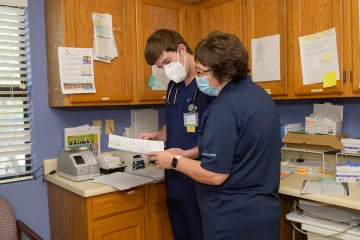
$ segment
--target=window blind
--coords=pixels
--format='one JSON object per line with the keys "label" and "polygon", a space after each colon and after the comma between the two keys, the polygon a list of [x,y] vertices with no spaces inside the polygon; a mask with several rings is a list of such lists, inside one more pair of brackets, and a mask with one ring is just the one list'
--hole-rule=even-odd
{"label": "window blind", "polygon": [[25,12],[25,8],[21,6],[6,5],[0,0],[0,183],[31,179],[32,177],[34,154],[33,149],[34,143],[32,139],[33,132],[31,100],[31,82],[28,61],[29,63],[29,50],[27,42],[28,38],[27,24]]}

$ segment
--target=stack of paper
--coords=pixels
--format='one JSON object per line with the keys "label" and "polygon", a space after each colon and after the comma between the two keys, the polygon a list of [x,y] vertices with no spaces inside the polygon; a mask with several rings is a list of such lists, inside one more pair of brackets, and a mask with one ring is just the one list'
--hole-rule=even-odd
{"label": "stack of paper", "polygon": [[94,30],[94,60],[110,63],[110,61],[116,57],[118,57],[118,53],[114,36],[113,32],[112,21],[112,15],[108,14],[103,14],[93,13],[92,15]]}
{"label": "stack of paper", "polygon": [[154,167],[145,167],[147,168],[136,170],[131,172],[127,172],[127,174],[138,175],[136,176],[141,176],[154,179],[155,180],[159,180],[164,178],[164,169],[162,169]]}
{"label": "stack of paper", "polygon": [[121,172],[117,172],[115,173],[94,178],[93,182],[97,183],[110,185],[120,190],[124,190],[128,189],[144,184],[154,181],[153,179],[134,175],[129,174]]}
{"label": "stack of paper", "polygon": [[64,131],[64,149],[77,149],[84,148],[89,149],[93,152],[94,156],[99,156],[101,152],[100,131],[100,127],[96,126],[83,125],[83,126],[76,127],[72,128],[65,128]]}

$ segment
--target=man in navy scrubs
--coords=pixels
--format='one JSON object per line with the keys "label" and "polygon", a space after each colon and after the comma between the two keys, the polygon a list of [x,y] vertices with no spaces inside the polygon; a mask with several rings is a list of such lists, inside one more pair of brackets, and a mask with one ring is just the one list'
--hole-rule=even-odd
{"label": "man in navy scrubs", "polygon": [[196,79],[199,89],[208,95],[217,96],[204,113],[199,130],[198,148],[200,161],[187,158],[169,151],[155,152],[148,153],[150,161],[155,161],[158,167],[168,169],[172,168],[194,179],[202,220],[205,240],[231,240],[235,239],[252,240],[278,240],[280,236],[281,208],[278,192],[280,176],[281,141],[279,132],[280,122],[276,105],[266,91],[252,81],[248,73],[248,53],[238,38],[234,35],[217,31],[213,31],[197,45],[195,52],[196,69],[197,73]]}
{"label": "man in navy scrubs", "polygon": [[[199,90],[195,78],[196,74],[195,69],[195,63],[193,53],[183,38],[177,33],[171,30],[165,29],[161,29],[156,31],[148,38],[145,50],[145,59],[149,65],[154,65],[165,70],[167,77],[171,80],[168,85],[166,99],[166,124],[163,128],[156,132],[148,133],[140,133],[139,139],[159,140],[166,142],[166,149],[175,152],[192,159],[197,158],[198,127],[203,113],[212,99]],[[203,240],[203,233],[200,212],[195,192],[194,181],[189,176],[174,170],[165,170],[165,176],[167,191],[167,203],[169,215],[175,239],[194,240]]]}

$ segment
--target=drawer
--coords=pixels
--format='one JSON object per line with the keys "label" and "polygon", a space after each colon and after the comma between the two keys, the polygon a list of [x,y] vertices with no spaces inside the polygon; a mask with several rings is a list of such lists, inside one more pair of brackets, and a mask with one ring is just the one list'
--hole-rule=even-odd
{"label": "drawer", "polygon": [[144,188],[135,189],[127,192],[119,192],[107,194],[103,196],[99,196],[92,199],[92,208],[93,220],[99,219],[105,217],[121,213],[144,207]]}
{"label": "drawer", "polygon": [[165,182],[161,182],[163,183],[157,183],[154,188],[155,193],[154,195],[155,199],[154,201],[155,203],[159,203],[166,202],[166,186]]}

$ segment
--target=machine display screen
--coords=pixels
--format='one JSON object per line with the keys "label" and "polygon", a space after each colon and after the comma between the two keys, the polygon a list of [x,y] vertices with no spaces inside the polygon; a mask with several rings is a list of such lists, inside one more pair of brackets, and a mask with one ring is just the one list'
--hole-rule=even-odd
{"label": "machine display screen", "polygon": [[74,159],[77,165],[81,164],[85,164],[85,162],[81,155],[76,155],[78,156],[73,156]]}

